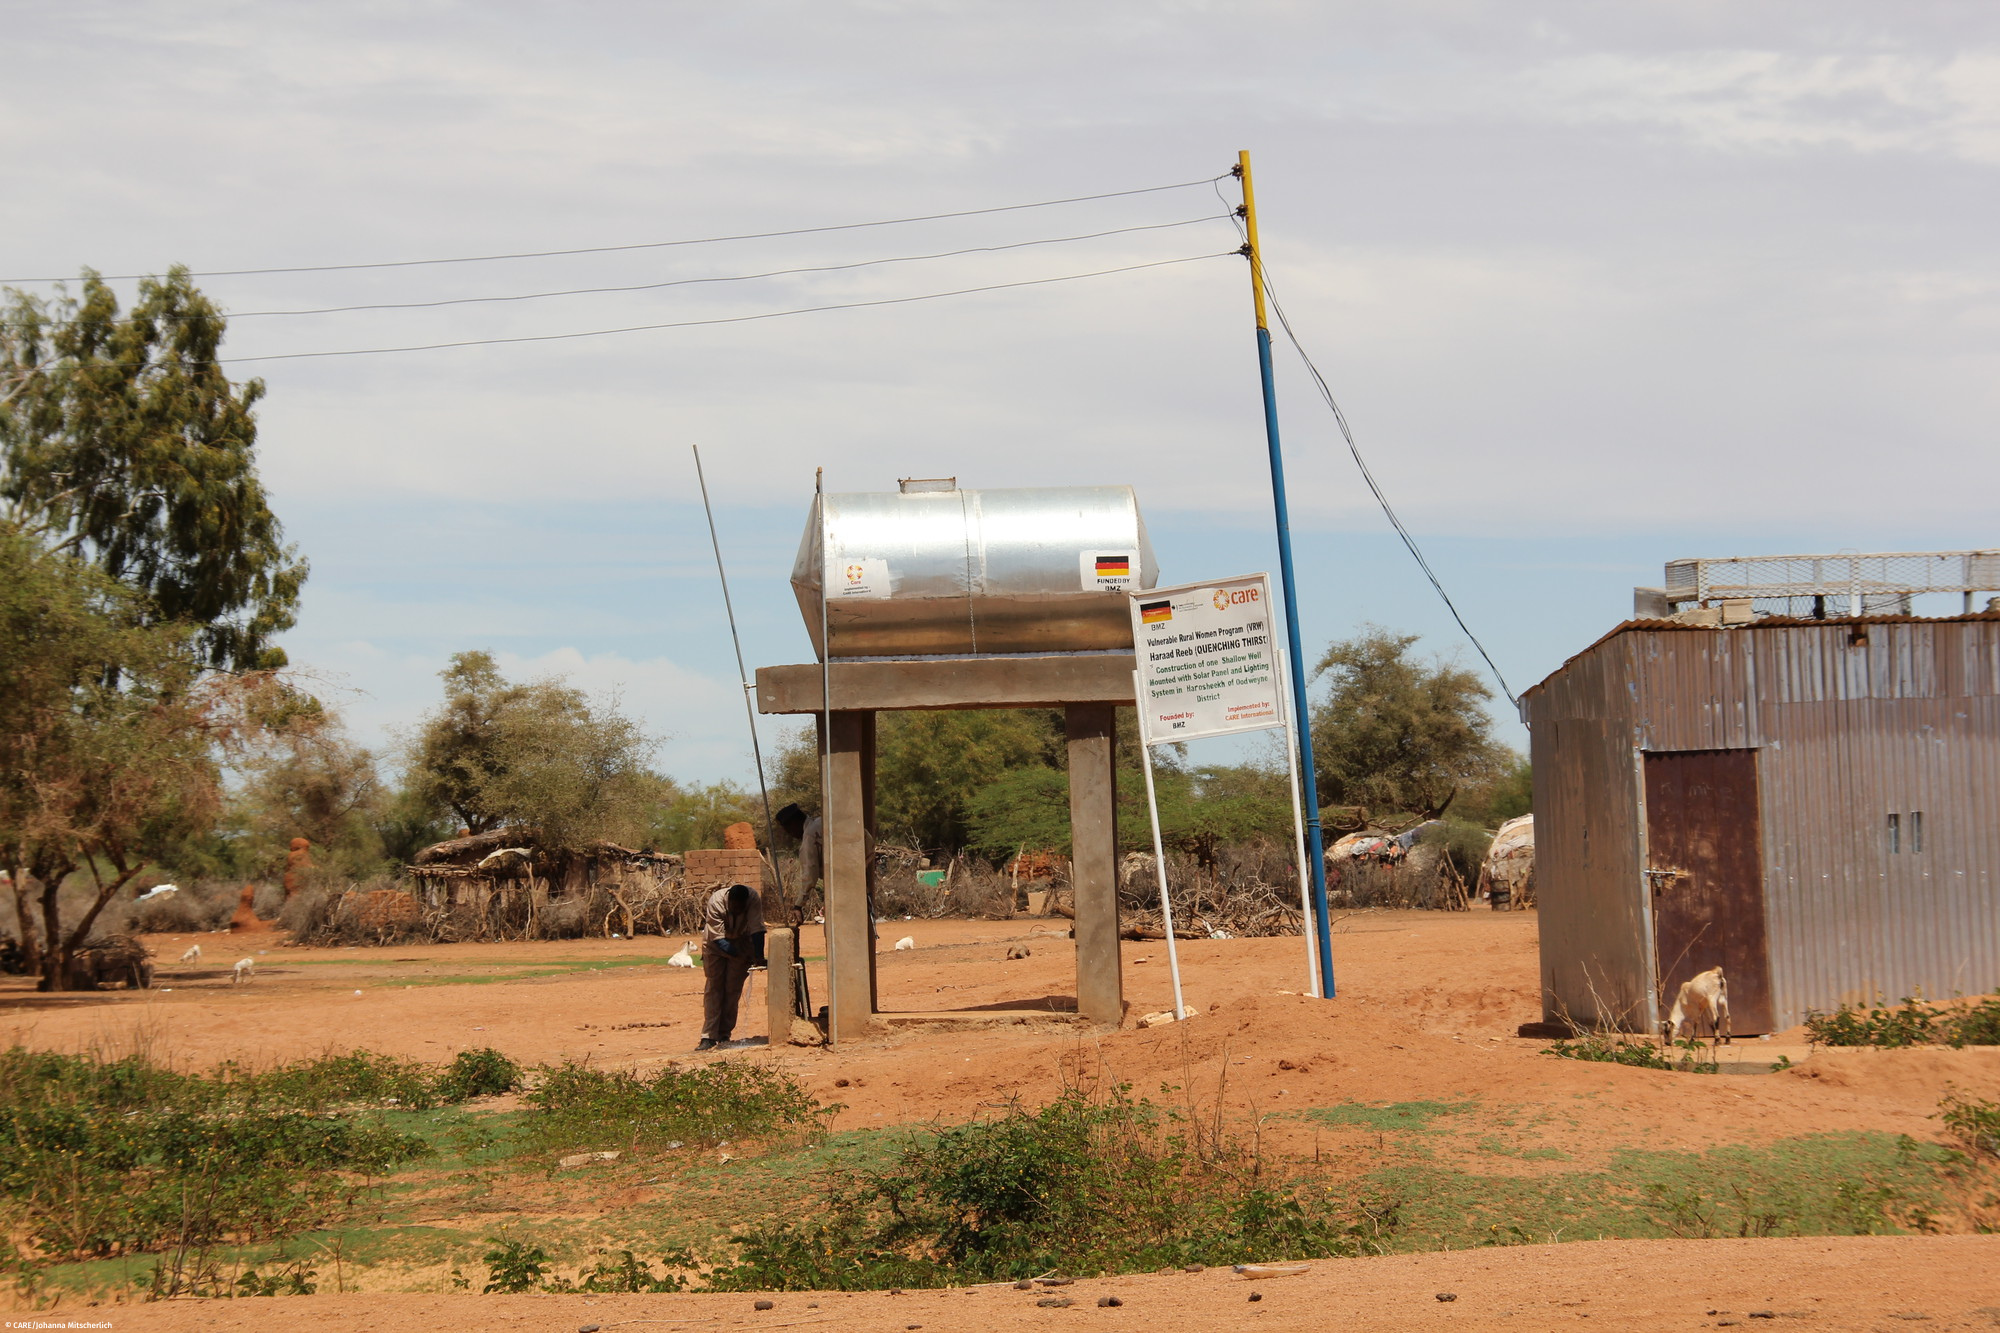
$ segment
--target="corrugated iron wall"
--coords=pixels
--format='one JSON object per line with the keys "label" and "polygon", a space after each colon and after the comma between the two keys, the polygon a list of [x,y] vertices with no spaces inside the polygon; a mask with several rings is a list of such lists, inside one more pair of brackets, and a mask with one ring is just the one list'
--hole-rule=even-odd
{"label": "corrugated iron wall", "polygon": [[1650,929],[1642,885],[1640,808],[1627,682],[1630,635],[1597,645],[1529,695],[1536,834],[1536,881],[1545,1018],[1594,1026],[1649,1028],[1652,1014]]}
{"label": "corrugated iron wall", "polygon": [[[1649,906],[1644,877],[1644,811],[1634,751],[1757,747],[1765,877],[1776,1021],[1786,1026],[1845,1001],[1981,992],[2000,988],[2000,616],[1938,620],[1802,623],[1712,631],[1635,627],[1600,641],[1526,696],[1534,764],[1543,979],[1547,1014],[1645,1026],[1654,1021]],[[1898,814],[1901,850],[1891,852],[1887,816]],[[1915,848],[1912,814],[1922,813],[1922,849]]]}

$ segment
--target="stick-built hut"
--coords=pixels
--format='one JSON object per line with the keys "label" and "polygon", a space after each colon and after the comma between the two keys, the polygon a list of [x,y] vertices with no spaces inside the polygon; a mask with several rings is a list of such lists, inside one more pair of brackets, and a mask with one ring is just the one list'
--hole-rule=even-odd
{"label": "stick-built hut", "polygon": [[546,848],[533,828],[509,827],[436,843],[418,853],[408,871],[418,895],[429,907],[470,909],[503,930],[510,924],[520,925],[530,937],[544,934],[544,919],[554,911],[566,916],[593,898],[605,898],[603,933],[610,934],[620,925],[628,936],[645,928],[647,915],[659,918],[655,928],[671,931],[683,878],[683,858],[676,854],[645,852],[599,839],[577,848]]}

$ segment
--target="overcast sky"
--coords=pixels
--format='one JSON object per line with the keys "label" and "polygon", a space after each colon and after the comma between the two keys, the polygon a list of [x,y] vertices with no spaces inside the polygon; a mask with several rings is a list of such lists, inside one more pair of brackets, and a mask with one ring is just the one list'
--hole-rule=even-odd
{"label": "overcast sky", "polygon": [[[858,223],[1208,180],[1253,151],[1266,258],[1297,330],[1334,386],[1377,473],[1517,692],[1630,612],[1630,590],[1674,556],[1998,546],[2000,8],[1984,2],[1200,4],[729,3],[0,3],[9,74],[0,91],[0,278],[361,264],[654,243]],[[687,780],[751,777],[735,677],[688,453],[702,446],[752,667],[811,656],[785,581],[820,465],[832,490],[889,490],[900,475],[957,475],[965,486],[1134,484],[1169,582],[1275,567],[1246,274],[1223,210],[1238,197],[1226,181],[1078,204],[787,237],[546,258],[200,279],[233,315],[228,354],[252,358],[724,319],[1189,259],[1123,274],[913,303],[557,341],[236,363],[267,382],[259,451],[278,512],[314,569],[288,651],[327,681],[365,739],[385,746],[433,701],[449,653],[483,646],[520,674],[556,672],[611,693],[664,738],[660,766]],[[1309,649],[1372,622],[1423,634],[1426,650],[1477,662],[1374,508],[1296,360],[1278,362]],[[258,313],[640,286],[653,290],[312,315]],[[730,282],[680,283],[996,246],[1013,249]]]}

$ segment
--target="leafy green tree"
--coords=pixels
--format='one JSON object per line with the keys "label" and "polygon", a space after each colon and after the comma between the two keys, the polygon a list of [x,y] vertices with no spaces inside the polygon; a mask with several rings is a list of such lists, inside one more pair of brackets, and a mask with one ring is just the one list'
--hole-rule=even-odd
{"label": "leafy green tree", "polygon": [[1494,829],[1509,820],[1531,812],[1533,791],[1531,763],[1525,756],[1510,752],[1497,774],[1488,782],[1473,785],[1453,801],[1448,812],[1450,816]]}
{"label": "leafy green tree", "polygon": [[1071,834],[1068,773],[1038,765],[1011,770],[975,793],[968,803],[969,849],[998,861],[1015,855],[1019,851],[1049,851],[1068,856],[1071,852]]}
{"label": "leafy green tree", "polygon": [[[1204,865],[1212,866],[1219,848],[1270,837],[1292,837],[1290,797],[1284,774],[1253,765],[1182,768],[1156,755],[1155,784],[1163,845],[1195,855]],[[984,855],[1000,860],[1024,849],[1071,853],[1068,773],[1039,766],[1013,770],[977,792],[969,803],[970,847]],[[1145,799],[1143,773],[1134,769],[1118,772],[1118,833],[1121,850],[1149,850],[1152,833]]]}
{"label": "leafy green tree", "polygon": [[724,829],[733,824],[747,821],[755,828],[761,846],[766,836],[763,807],[758,795],[726,781],[685,789],[663,779],[663,791],[645,838],[648,849],[675,852],[722,846]]}
{"label": "leafy green tree", "polygon": [[95,272],[84,270],[80,296],[46,299],[9,289],[0,311],[0,496],[12,521],[63,551],[76,554],[141,595],[141,618],[190,625],[206,664],[236,670],[282,666],[285,658],[270,640],[292,624],[308,565],[286,544],[255,467],[255,405],[265,392],[261,380],[232,384],[217,361],[227,321],[178,266],[163,279],[145,279],[131,312],[121,315],[117,297]]}
{"label": "leafy green tree", "polygon": [[[983,787],[1017,769],[1060,765],[1063,753],[1062,715],[1052,710],[1016,710],[917,710],[877,714],[876,799],[878,835],[927,849],[955,851],[967,845],[972,797]],[[815,731],[807,726],[781,745],[771,764],[773,804],[797,802],[811,810],[819,809],[819,769]]]}
{"label": "leafy green tree", "polygon": [[415,798],[449,810],[474,834],[513,824],[533,826],[545,846],[571,849],[597,839],[632,840],[644,829],[657,789],[645,764],[657,743],[609,704],[595,704],[582,692],[557,679],[512,684],[504,678],[490,654],[472,650],[456,654],[440,676],[445,683],[445,703],[423,721],[409,755],[408,784]]}
{"label": "leafy green tree", "polygon": [[997,776],[1018,768],[1060,763],[1061,717],[1046,710],[938,710],[884,714],[878,730],[876,796],[879,827],[886,837],[929,849],[958,850],[969,837],[969,805],[974,794]]}
{"label": "leafy green tree", "polygon": [[388,796],[374,813],[373,828],[384,862],[399,867],[413,862],[418,852],[451,836],[455,829],[444,810],[406,781]]}
{"label": "leafy green tree", "polygon": [[1492,721],[1483,707],[1491,692],[1475,673],[1440,661],[1422,662],[1410,653],[1419,638],[1369,625],[1361,635],[1331,645],[1314,670],[1331,681],[1329,695],[1313,709],[1311,723],[1321,804],[1357,807],[1380,814],[1398,813],[1433,819],[1449,805],[1458,792],[1498,777],[1511,752],[1491,737]]}
{"label": "leafy green tree", "polygon": [[[12,872],[22,945],[36,953],[44,990],[73,989],[75,955],[110,898],[157,858],[212,825],[221,796],[215,742],[229,728],[224,696],[202,687],[199,664],[185,626],[147,624],[137,595],[75,558],[53,551],[12,525],[0,524],[0,859]],[[65,923],[61,893],[66,880],[79,871],[89,876],[93,894],[81,917]],[[28,895],[39,893],[40,930],[32,928]]]}

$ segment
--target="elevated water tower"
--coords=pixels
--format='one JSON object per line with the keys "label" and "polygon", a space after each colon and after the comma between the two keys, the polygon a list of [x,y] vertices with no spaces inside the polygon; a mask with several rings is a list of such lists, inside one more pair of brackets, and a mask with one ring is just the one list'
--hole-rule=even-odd
{"label": "elevated water tower", "polygon": [[878,1021],[1001,1018],[1007,1010],[884,1015],[877,1002],[870,877],[875,843],[875,717],[880,710],[1058,708],[1064,710],[1069,774],[1078,1014],[1114,1026],[1124,1013],[1118,935],[1114,709],[1134,702],[1132,641],[1125,592],[1154,587],[1158,572],[1135,496],[1130,486],[972,490],[938,479],[904,481],[896,492],[827,494],[807,525],[791,580],[819,661],[758,669],[755,688],[760,713],[816,715],[827,779],[822,796],[830,1035],[835,1042],[859,1037]]}

